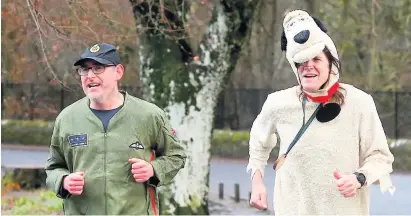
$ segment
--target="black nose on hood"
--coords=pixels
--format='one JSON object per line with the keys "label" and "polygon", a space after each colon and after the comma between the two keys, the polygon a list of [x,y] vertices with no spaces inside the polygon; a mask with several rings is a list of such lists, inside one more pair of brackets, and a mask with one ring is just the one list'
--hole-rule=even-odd
{"label": "black nose on hood", "polygon": [[310,31],[308,30],[304,30],[300,32],[294,36],[294,41],[300,44],[301,44],[305,43],[308,39],[310,35]]}

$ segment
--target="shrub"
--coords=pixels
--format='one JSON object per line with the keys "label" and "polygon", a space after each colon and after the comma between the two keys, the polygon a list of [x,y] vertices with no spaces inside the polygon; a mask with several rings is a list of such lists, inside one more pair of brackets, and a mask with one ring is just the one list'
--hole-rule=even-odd
{"label": "shrub", "polygon": [[50,145],[50,140],[53,130],[53,123],[40,120],[35,120],[31,121],[25,120],[7,120],[2,122],[2,131],[1,135],[2,143],[11,143],[31,145]]}
{"label": "shrub", "polygon": [[[245,159],[249,157],[249,131],[242,131],[220,130],[214,130],[213,137],[211,143],[211,155],[223,157],[241,158]],[[270,155],[271,158],[277,158],[279,148],[278,144],[273,150]]]}
{"label": "shrub", "polygon": [[3,215],[42,215],[46,214],[50,215],[62,214],[62,200],[55,195],[55,193],[50,190],[41,189],[37,190],[23,190],[18,183],[14,180],[12,172],[6,172],[2,178],[2,202],[1,206]]}
{"label": "shrub", "polygon": [[405,144],[403,145],[392,148],[391,147],[391,151],[394,156],[394,160],[393,167],[394,171],[401,171],[399,172],[406,171],[411,171],[411,144]]}
{"label": "shrub", "polygon": [[248,144],[247,146],[248,138],[246,134],[245,136],[245,132],[239,131],[233,131],[215,130],[211,142],[211,155],[217,155],[223,157],[244,157],[248,156]]}
{"label": "shrub", "polygon": [[8,172],[10,173],[5,173],[3,177],[2,176],[1,189],[1,196],[3,197],[12,192],[16,190],[21,190],[20,185],[14,182],[13,179],[12,173]]}
{"label": "shrub", "polygon": [[25,191],[23,196],[15,197],[10,197],[4,200],[2,204],[2,213],[9,215],[62,215],[62,200],[56,196],[54,192],[48,190],[40,189],[42,190],[29,191]]}

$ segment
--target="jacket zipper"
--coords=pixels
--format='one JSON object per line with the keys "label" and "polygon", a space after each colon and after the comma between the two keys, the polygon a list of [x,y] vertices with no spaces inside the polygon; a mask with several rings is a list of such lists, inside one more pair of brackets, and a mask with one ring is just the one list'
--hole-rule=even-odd
{"label": "jacket zipper", "polygon": [[105,177],[104,182],[104,189],[105,205],[105,213],[107,216],[107,180],[106,163],[106,155],[107,151],[106,144],[107,133],[105,130],[104,135],[104,179]]}

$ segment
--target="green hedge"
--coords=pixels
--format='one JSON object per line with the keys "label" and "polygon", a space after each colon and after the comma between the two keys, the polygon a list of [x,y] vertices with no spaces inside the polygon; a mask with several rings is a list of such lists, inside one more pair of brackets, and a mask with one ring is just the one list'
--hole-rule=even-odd
{"label": "green hedge", "polygon": [[39,120],[28,121],[26,120],[2,120],[2,131],[1,135],[2,143],[14,144],[14,143],[18,144],[33,145],[50,145],[50,138],[52,134],[54,124],[52,123]]}
{"label": "green hedge", "polygon": [[[53,123],[38,120],[34,121],[16,120],[7,120],[2,122],[2,134],[1,132],[2,143],[14,144],[39,145],[50,145],[50,139],[53,128]],[[214,130],[211,146],[211,154],[214,156],[236,158],[247,159],[249,155],[248,147],[249,131]],[[399,171],[411,171],[411,144],[406,145],[402,145],[391,149],[391,150],[395,157],[394,165],[394,170]],[[277,158],[278,150],[279,146],[277,145],[271,153],[270,158],[273,159]]]}
{"label": "green hedge", "polygon": [[[220,130],[214,130],[213,137],[211,143],[211,154],[217,156],[223,157],[242,158],[248,158],[249,154],[249,148],[248,144],[249,138],[249,131],[242,131]],[[269,158],[277,158],[279,148],[278,144],[271,153]]]}

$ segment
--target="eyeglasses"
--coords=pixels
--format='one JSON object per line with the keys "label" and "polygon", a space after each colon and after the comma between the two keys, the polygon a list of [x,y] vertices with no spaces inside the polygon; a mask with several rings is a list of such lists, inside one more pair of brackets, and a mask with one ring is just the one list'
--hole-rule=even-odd
{"label": "eyeglasses", "polygon": [[97,66],[89,67],[81,67],[77,68],[77,72],[80,76],[84,76],[88,75],[89,70],[92,69],[92,72],[95,74],[100,74],[104,72],[106,67],[114,66],[116,65],[95,65]]}

